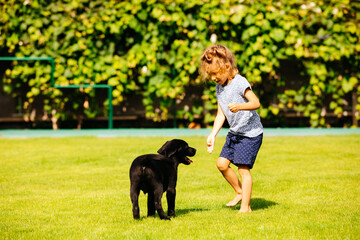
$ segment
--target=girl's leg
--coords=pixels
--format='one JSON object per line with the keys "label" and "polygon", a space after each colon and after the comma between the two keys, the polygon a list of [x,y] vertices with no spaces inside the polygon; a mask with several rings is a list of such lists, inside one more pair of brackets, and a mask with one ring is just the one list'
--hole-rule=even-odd
{"label": "girl's leg", "polygon": [[246,167],[238,167],[238,170],[241,177],[242,185],[242,200],[241,207],[239,213],[246,212],[251,212],[250,203],[251,196],[252,190],[252,186],[253,184],[251,175],[250,171],[251,170]]}
{"label": "girl's leg", "polygon": [[229,160],[225,158],[219,157],[217,161],[217,166],[220,171],[224,177],[229,183],[233,188],[236,193],[236,194],[235,198],[225,205],[230,207],[235,206],[241,201],[242,197],[242,186],[234,170],[228,166],[231,164]]}

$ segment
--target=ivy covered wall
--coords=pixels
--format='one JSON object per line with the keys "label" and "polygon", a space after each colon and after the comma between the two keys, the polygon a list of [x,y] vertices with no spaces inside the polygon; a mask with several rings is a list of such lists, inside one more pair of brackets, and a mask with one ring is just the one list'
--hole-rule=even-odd
{"label": "ivy covered wall", "polygon": [[[108,84],[113,86],[114,106],[128,100],[127,95],[140,95],[147,118],[162,122],[173,115],[173,104],[179,104],[175,117],[192,121],[194,117],[203,119],[204,125],[213,123],[216,106],[214,84],[200,80],[197,70],[198,60],[204,48],[216,42],[227,46],[235,53],[240,73],[247,77],[262,104],[259,113],[263,119],[275,122],[286,113],[306,117],[312,127],[327,126],[326,116],[333,115],[340,118],[347,115],[354,117],[348,125],[357,125],[360,107],[360,56],[360,2],[345,0],[309,1],[301,0],[265,1],[245,0],[191,0],[166,0],[160,1],[148,0],[119,1],[115,0],[0,0],[0,56],[54,56],[56,63],[55,82],[60,85],[79,84]],[[2,81],[3,91],[14,96],[23,95],[22,108],[28,117],[36,107],[42,106],[36,113],[56,120],[106,115],[108,102],[92,88],[68,92],[52,88],[50,82],[50,65],[42,62],[14,62],[1,67],[5,68]],[[181,104],[186,98],[188,88],[202,89],[202,93],[190,106]],[[294,71],[286,74],[287,66],[294,66]]]}

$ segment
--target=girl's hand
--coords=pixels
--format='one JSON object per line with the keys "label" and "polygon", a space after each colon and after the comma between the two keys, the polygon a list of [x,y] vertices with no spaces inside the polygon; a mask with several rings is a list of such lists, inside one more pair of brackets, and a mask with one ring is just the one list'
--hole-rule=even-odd
{"label": "girl's hand", "polygon": [[211,135],[209,135],[207,139],[207,149],[208,153],[212,153],[212,152],[214,149],[215,140],[215,136]]}
{"label": "girl's hand", "polygon": [[234,103],[230,103],[229,105],[228,103],[228,108],[229,108],[231,112],[235,113],[239,111],[240,109],[240,104]]}
{"label": "girl's hand", "polygon": [[228,107],[231,112],[235,113],[241,110],[249,110],[249,111],[258,109],[259,107],[260,109],[260,103],[257,97],[254,93],[253,91],[248,88],[249,89],[245,90],[245,96],[248,101],[249,102],[243,103],[232,103],[228,104]]}

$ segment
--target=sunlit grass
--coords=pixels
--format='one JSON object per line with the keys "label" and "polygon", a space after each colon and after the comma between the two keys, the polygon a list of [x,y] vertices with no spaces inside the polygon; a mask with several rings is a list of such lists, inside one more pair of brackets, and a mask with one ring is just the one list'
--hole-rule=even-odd
{"label": "sunlit grass", "polygon": [[[359,223],[360,219],[360,135],[343,136],[295,137],[265,137],[252,173],[254,182],[251,204],[254,213],[238,215],[239,206],[232,208],[225,207],[225,203],[233,198],[233,192],[216,168],[215,163],[225,138],[217,138],[215,152],[210,155],[206,152],[205,137],[189,137],[183,138],[192,146],[199,149],[191,166],[180,165],[176,201],[176,217],[169,221],[161,221],[158,216],[154,218],[146,218],[146,195],[140,194],[140,210],[141,218],[138,222],[132,219],[128,172],[131,162],[136,156],[147,153],[155,153],[168,138],[100,138],[84,137],[60,138],[0,139],[0,239],[179,239],[260,239],[356,239],[360,233]],[[163,204],[167,209],[164,195]]]}

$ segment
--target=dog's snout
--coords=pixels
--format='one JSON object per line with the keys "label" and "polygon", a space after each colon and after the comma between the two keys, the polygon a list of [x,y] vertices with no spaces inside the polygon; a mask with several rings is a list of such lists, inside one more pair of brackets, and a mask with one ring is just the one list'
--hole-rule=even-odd
{"label": "dog's snout", "polygon": [[189,156],[194,156],[196,153],[196,149],[194,148],[189,147]]}

